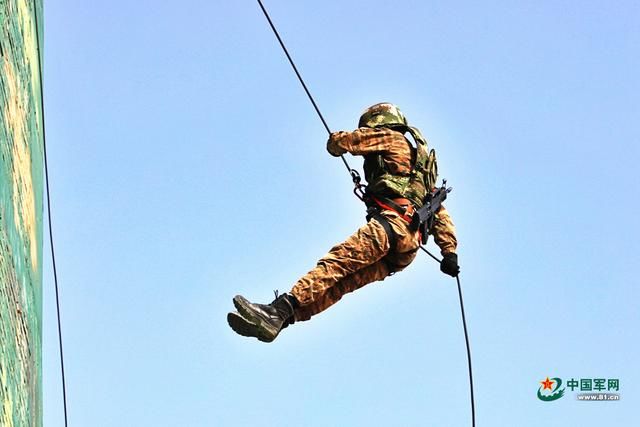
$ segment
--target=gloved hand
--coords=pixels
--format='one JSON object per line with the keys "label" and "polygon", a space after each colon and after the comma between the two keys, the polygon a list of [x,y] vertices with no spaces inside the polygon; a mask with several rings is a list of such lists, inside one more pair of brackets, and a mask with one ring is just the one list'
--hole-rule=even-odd
{"label": "gloved hand", "polygon": [[452,252],[444,254],[440,266],[440,270],[444,273],[453,277],[456,277],[460,271],[460,267],[459,269],[457,254]]}

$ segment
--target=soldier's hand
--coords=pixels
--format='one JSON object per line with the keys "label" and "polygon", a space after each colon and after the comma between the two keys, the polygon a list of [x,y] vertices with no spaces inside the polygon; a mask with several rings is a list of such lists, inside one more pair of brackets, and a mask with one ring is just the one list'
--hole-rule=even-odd
{"label": "soldier's hand", "polygon": [[337,157],[346,153],[348,151],[338,145],[338,141],[345,132],[332,132],[327,142],[327,151],[333,156]]}
{"label": "soldier's hand", "polygon": [[457,254],[451,252],[444,254],[440,266],[440,270],[444,273],[453,277],[455,277],[459,274],[460,270],[458,263]]}

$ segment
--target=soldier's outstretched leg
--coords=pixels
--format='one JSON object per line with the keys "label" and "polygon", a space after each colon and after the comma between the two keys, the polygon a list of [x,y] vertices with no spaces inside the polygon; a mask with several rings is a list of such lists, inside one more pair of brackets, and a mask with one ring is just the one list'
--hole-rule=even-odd
{"label": "soldier's outstretched leg", "polygon": [[[379,261],[343,279],[335,286],[330,288],[321,296],[320,296],[312,303],[302,307],[296,301],[295,305],[294,316],[291,320],[292,324],[294,319],[302,321],[310,319],[310,317],[320,312],[325,310],[340,300],[344,294],[352,292],[369,283],[376,281],[382,280],[388,276],[389,272],[387,264],[381,261]],[[264,342],[272,342],[276,335],[267,333],[255,323],[249,320],[236,311],[228,313],[227,318],[228,323],[233,330],[240,335],[248,337],[255,337]],[[234,297],[234,304],[243,300],[246,305],[246,299],[241,296]],[[282,327],[283,330],[291,323],[285,323]]]}
{"label": "soldier's outstretched leg", "polygon": [[242,296],[237,296],[232,300],[238,312],[228,313],[227,321],[234,331],[241,335],[255,337],[264,342],[271,342],[277,337],[281,330],[296,320],[306,320],[337,302],[346,293],[351,292],[371,282],[384,279],[393,271],[399,271],[408,265],[415,257],[419,242],[417,233],[410,230],[406,222],[394,212],[385,212],[384,216],[388,219],[396,234],[396,247],[393,253],[389,254],[390,246],[389,239],[383,226],[375,219],[364,225],[344,242],[333,247],[317,264],[315,268],[298,280],[289,294],[282,295],[268,305],[252,303]]}
{"label": "soldier's outstretched leg", "polygon": [[379,261],[353,274],[346,277],[340,281],[321,295],[318,295],[312,303],[303,306],[299,306],[295,311],[295,319],[298,321],[304,321],[308,320],[313,316],[327,309],[331,306],[339,301],[345,294],[350,293],[372,282],[384,280],[389,274],[389,270],[387,265],[384,261]]}
{"label": "soldier's outstretched leg", "polygon": [[385,211],[381,214],[386,218],[395,232],[396,242],[394,250],[390,251],[388,236],[382,225],[375,219],[366,224],[344,242],[335,246],[317,263],[316,267],[299,279],[290,292],[301,304],[295,313],[296,320],[306,320],[337,302],[344,295],[372,282],[382,280],[392,273],[402,270],[412,262],[416,255],[419,245],[419,236],[417,232],[410,229],[407,222],[394,212]]}

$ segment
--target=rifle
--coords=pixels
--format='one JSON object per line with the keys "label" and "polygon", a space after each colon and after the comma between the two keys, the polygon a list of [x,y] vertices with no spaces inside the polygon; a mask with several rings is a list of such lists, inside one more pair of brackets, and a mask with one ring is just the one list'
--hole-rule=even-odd
{"label": "rifle", "polygon": [[422,245],[426,244],[429,233],[433,225],[435,214],[440,207],[443,201],[447,198],[447,194],[452,191],[452,187],[446,188],[446,180],[443,180],[442,186],[434,190],[430,193],[426,195],[422,206],[413,213],[412,220],[409,227],[414,231],[420,229],[421,233]]}

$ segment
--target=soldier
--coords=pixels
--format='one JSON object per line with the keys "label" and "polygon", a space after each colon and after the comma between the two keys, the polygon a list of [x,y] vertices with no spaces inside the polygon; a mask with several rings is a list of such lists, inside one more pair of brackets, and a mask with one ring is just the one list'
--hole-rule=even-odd
{"label": "soldier", "polygon": [[[289,293],[278,295],[269,305],[252,303],[240,295],[234,297],[233,302],[237,310],[228,314],[227,319],[232,329],[240,335],[254,337],[263,342],[272,342],[282,329],[297,321],[304,321],[325,310],[341,299],[344,294],[354,291],[369,283],[382,280],[408,266],[416,256],[420,243],[420,232],[410,227],[411,218],[416,208],[422,206],[425,196],[435,188],[437,176],[437,164],[434,150],[428,151],[426,141],[417,128],[411,127],[397,106],[387,103],[380,103],[367,108],[360,118],[358,128],[352,132],[332,132],[326,146],[329,153],[337,157],[347,152],[364,157],[364,170],[367,183],[364,200],[367,205],[367,223],[342,243],[335,246],[323,257],[311,271],[297,281]],[[444,257],[440,266],[441,271],[454,277],[459,273],[456,251],[457,243],[454,226],[446,209],[442,206],[437,212],[430,232]],[[408,133],[412,136],[416,147],[404,135]]]}

